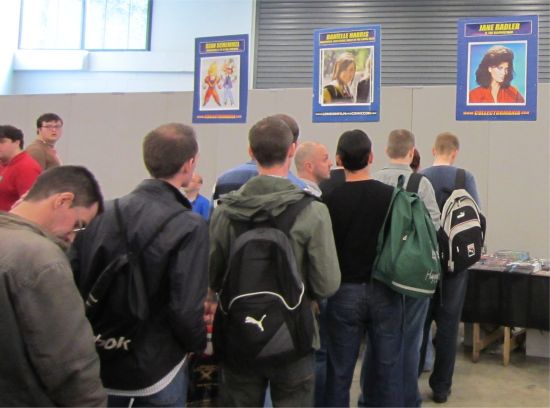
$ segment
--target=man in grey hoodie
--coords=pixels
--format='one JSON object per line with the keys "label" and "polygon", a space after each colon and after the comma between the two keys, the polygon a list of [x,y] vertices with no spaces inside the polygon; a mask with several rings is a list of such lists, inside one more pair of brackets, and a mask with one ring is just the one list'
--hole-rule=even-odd
{"label": "man in grey hoodie", "polygon": [[[267,117],[254,124],[249,133],[249,153],[258,163],[259,175],[251,179],[240,189],[222,197],[220,204],[214,211],[210,226],[211,251],[210,256],[210,286],[216,293],[220,289],[231,246],[235,239],[235,229],[231,222],[267,219],[270,215],[276,217],[292,204],[302,199],[306,193],[286,178],[296,147],[289,127],[281,120],[275,117]],[[312,406],[314,387],[314,365],[313,350],[320,345],[317,328],[310,353],[294,361],[269,367],[246,368],[222,362],[221,390],[221,406],[262,406],[266,389],[269,383],[274,406]],[[300,213],[290,231],[290,241],[298,267],[307,288],[306,296],[315,300],[330,296],[338,289],[340,282],[340,273],[329,214],[325,204],[315,201],[308,204]]]}

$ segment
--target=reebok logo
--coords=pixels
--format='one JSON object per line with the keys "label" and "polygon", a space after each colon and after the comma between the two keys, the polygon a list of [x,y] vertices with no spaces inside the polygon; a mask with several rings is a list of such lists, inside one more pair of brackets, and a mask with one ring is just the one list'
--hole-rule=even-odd
{"label": "reebok logo", "polygon": [[248,316],[246,316],[245,321],[245,323],[256,325],[261,331],[262,332],[264,332],[263,323],[264,318],[265,320],[266,315],[265,313],[259,321],[252,317]]}
{"label": "reebok logo", "polygon": [[97,347],[102,348],[106,350],[117,349],[123,349],[129,351],[128,345],[131,341],[131,339],[126,339],[125,337],[115,338],[102,339],[100,334],[98,334],[95,339],[95,343]]}

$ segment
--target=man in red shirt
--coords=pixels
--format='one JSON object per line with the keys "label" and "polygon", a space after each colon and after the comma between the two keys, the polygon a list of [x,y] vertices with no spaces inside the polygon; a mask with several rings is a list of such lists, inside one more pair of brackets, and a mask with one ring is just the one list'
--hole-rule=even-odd
{"label": "man in red shirt", "polygon": [[38,176],[42,171],[41,167],[28,153],[23,151],[23,134],[21,130],[9,125],[0,126],[0,211],[9,211],[14,203],[29,190]]}

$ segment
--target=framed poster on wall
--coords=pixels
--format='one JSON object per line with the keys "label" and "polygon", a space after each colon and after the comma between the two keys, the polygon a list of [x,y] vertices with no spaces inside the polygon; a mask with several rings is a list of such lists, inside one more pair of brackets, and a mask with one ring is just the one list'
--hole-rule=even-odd
{"label": "framed poster on wall", "polygon": [[227,36],[195,38],[195,61],[193,111],[193,123],[246,123],[248,82],[248,34]]}
{"label": "framed poster on wall", "polygon": [[459,20],[458,27],[456,116],[456,120],[536,120],[537,106],[537,76],[538,16],[516,16],[512,17],[484,18]]}
{"label": "framed poster on wall", "polygon": [[313,109],[312,118],[313,122],[347,122],[380,121],[380,25],[369,25],[344,28],[315,30],[314,38]]}

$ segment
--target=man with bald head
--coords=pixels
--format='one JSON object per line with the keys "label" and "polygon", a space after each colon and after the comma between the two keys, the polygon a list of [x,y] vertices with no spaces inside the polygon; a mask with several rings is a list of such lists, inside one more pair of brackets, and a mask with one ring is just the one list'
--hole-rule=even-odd
{"label": "man with bald head", "polygon": [[330,170],[333,164],[329,156],[326,146],[320,143],[312,141],[307,141],[300,144],[296,151],[294,160],[298,176],[306,185],[305,190],[318,197],[322,196],[319,186],[321,182],[330,178]]}

